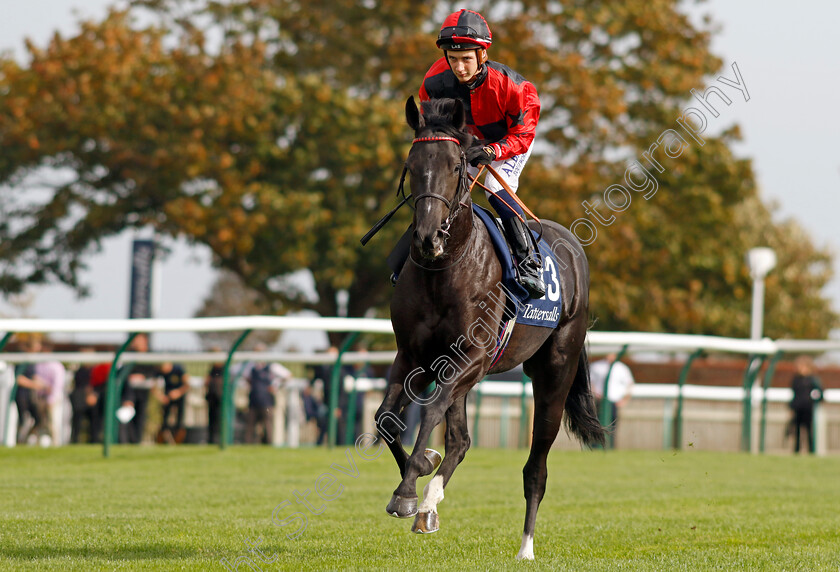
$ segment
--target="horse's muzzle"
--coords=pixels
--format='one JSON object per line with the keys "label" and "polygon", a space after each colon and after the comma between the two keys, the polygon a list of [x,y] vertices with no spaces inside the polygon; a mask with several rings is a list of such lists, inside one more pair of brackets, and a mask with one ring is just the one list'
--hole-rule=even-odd
{"label": "horse's muzzle", "polygon": [[433,260],[443,255],[446,235],[445,231],[441,229],[437,229],[430,234],[423,236],[417,231],[414,232],[414,243],[422,256],[426,259]]}

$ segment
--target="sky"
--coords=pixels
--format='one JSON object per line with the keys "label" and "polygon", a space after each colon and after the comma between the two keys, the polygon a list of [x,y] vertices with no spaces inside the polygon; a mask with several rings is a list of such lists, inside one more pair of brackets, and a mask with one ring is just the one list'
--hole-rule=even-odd
{"label": "sky", "polygon": [[[690,8],[692,15],[709,12],[722,29],[712,42],[712,49],[724,62],[720,75],[733,79],[732,64],[736,63],[749,94],[749,101],[731,89],[732,104],[722,108],[710,128],[716,130],[738,123],[745,140],[734,147],[737,155],[752,159],[763,200],[778,203],[777,219],[794,217],[810,234],[817,245],[829,247],[835,254],[835,274],[840,274],[840,235],[837,218],[840,213],[840,146],[835,139],[840,135],[840,114],[836,109],[840,87],[840,36],[835,29],[840,17],[840,3],[835,0],[808,0],[794,4],[780,0],[712,0]],[[102,252],[89,257],[89,271],[83,274],[83,281],[91,286],[93,296],[79,301],[70,289],[58,285],[30,290],[29,316],[43,318],[125,318],[128,311],[129,256],[133,234],[129,232],[104,242]],[[75,13],[85,17],[101,18],[113,0],[0,0],[0,50],[12,51],[18,58],[24,58],[23,39],[28,36],[38,45],[46,44],[55,29],[69,35],[77,30]],[[156,318],[190,318],[199,307],[216,277],[208,248],[175,242],[172,254],[159,265],[160,300]],[[153,339],[154,349],[196,349],[199,345],[194,334],[157,334]],[[824,292],[840,312],[840,277],[836,277]],[[0,313],[20,317],[19,313],[0,300]]]}

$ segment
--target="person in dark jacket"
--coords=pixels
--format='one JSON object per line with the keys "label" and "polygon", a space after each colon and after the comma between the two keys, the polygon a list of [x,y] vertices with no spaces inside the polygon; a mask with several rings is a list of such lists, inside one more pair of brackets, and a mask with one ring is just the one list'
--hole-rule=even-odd
{"label": "person in dark jacket", "polygon": [[[273,444],[276,396],[278,389],[291,378],[291,372],[279,363],[263,361],[257,361],[249,364],[245,378],[250,386],[249,399],[249,409],[246,421],[245,441],[250,444],[258,441],[264,444]],[[258,344],[254,350],[258,352],[263,352],[267,350],[264,344]]]}
{"label": "person in dark jacket", "polygon": [[[16,378],[17,387],[15,395],[15,401],[18,411],[18,443],[22,444],[37,441],[37,437],[47,432],[45,402],[39,395],[46,387],[45,382],[35,374],[35,367],[33,363],[20,363],[14,367],[14,374]],[[25,429],[28,422],[27,415],[32,419],[30,428]]]}
{"label": "person in dark jacket", "polygon": [[790,406],[793,412],[792,424],[794,432],[794,453],[800,452],[801,444],[801,432],[805,430],[808,440],[808,450],[812,455],[815,451],[815,444],[813,432],[813,423],[815,406],[823,397],[822,387],[817,377],[813,376],[813,369],[810,359],[806,357],[799,357],[796,362],[797,371],[791,382],[791,387],[793,391],[793,396]]}
{"label": "person in dark jacket", "polygon": [[[208,408],[208,443],[217,445],[220,441],[220,416],[222,407],[224,379],[224,363],[223,362],[213,363],[205,379],[206,397]],[[222,349],[214,347],[211,351],[218,352]]]}
{"label": "person in dark jacket", "polygon": [[186,430],[184,426],[184,419],[186,395],[189,390],[189,377],[182,365],[170,362],[165,362],[160,365],[159,373],[163,380],[164,387],[162,393],[157,385],[153,390],[156,397],[163,407],[162,416],[162,425],[157,438],[158,443],[167,442],[183,443],[186,436]]}
{"label": "person in dark jacket", "polygon": [[[94,442],[96,430],[99,422],[98,401],[98,396],[94,391],[91,381],[93,366],[88,364],[81,364],[74,373],[74,382],[70,397],[72,409],[71,426],[71,443],[75,444],[80,442],[85,419],[88,423],[88,442]],[[84,348],[80,351],[88,353],[93,352],[93,348]]]}

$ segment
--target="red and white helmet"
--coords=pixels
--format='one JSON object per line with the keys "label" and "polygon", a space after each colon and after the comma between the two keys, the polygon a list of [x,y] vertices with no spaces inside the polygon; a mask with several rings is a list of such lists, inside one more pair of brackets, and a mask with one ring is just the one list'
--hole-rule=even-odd
{"label": "red and white helmet", "polygon": [[488,49],[492,43],[492,34],[486,21],[482,15],[472,10],[463,9],[448,16],[443,23],[436,44],[439,49],[457,51],[481,48]]}

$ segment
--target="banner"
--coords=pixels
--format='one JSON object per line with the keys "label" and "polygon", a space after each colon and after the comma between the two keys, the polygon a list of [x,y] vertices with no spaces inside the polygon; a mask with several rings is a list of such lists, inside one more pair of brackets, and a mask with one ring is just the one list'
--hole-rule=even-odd
{"label": "banner", "polygon": [[152,318],[152,305],[153,265],[155,253],[155,244],[153,240],[133,240],[130,286],[129,318]]}

